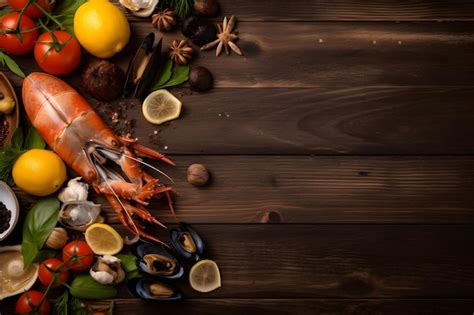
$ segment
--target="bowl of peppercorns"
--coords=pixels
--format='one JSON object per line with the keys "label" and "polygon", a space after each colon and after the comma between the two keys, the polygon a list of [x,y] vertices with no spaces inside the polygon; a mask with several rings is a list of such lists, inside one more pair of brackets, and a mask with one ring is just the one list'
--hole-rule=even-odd
{"label": "bowl of peppercorns", "polygon": [[18,201],[15,194],[11,188],[4,182],[0,180],[0,241],[4,240],[13,230],[17,223],[19,215],[19,206]]}

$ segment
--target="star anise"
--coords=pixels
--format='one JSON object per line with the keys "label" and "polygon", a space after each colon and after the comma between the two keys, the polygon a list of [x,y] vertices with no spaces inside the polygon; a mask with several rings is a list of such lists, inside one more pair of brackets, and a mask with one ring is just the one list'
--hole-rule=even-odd
{"label": "star anise", "polygon": [[201,47],[201,50],[205,50],[210,49],[217,46],[216,51],[216,56],[219,56],[221,54],[223,47],[228,55],[230,55],[230,51],[229,48],[233,50],[237,55],[243,55],[243,54],[239,47],[234,43],[238,39],[237,32],[233,32],[235,26],[236,20],[235,16],[231,16],[229,20],[225,16],[222,25],[220,24],[217,25],[219,32],[217,36],[219,38]]}
{"label": "star anise", "polygon": [[161,11],[157,13],[152,16],[152,24],[160,31],[168,31],[172,29],[176,24],[175,11],[168,9],[163,10],[165,11]]}
{"label": "star anise", "polygon": [[172,60],[177,64],[183,65],[188,63],[188,62],[192,57],[193,52],[193,48],[189,45],[187,40],[173,40],[172,44],[169,47],[169,55]]}

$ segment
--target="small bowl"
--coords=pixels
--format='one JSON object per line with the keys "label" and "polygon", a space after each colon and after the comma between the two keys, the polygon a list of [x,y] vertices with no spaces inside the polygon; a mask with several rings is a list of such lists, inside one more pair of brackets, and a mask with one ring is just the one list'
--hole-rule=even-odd
{"label": "small bowl", "polygon": [[0,241],[4,240],[13,230],[18,222],[19,214],[19,205],[18,200],[15,194],[11,188],[4,182],[0,180],[0,201],[5,204],[6,208],[11,211],[11,216],[8,229],[4,231],[4,232],[0,234]]}
{"label": "small bowl", "polygon": [[[5,116],[6,120],[9,124],[8,133],[3,144],[4,145],[10,145],[13,134],[19,125],[19,103],[13,87],[8,79],[4,74],[5,73],[0,72],[0,92],[6,96],[12,97],[15,102],[15,107],[13,111],[9,114]],[[0,147],[2,147],[2,144],[0,144]]]}

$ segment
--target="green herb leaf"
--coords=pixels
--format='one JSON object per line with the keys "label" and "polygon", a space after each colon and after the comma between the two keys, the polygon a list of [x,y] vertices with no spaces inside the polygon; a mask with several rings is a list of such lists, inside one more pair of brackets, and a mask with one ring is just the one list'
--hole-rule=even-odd
{"label": "green herb leaf", "polygon": [[22,251],[25,268],[26,268],[32,263],[55,226],[57,222],[59,213],[60,204],[58,199],[54,197],[50,197],[41,200],[33,206],[33,207],[27,214],[23,227],[23,234]]}
{"label": "green herb leaf", "polygon": [[44,149],[46,145],[43,139],[39,133],[34,127],[30,127],[25,142],[25,148],[26,150],[35,149]]}
{"label": "green herb leaf", "polygon": [[164,84],[160,86],[159,87],[159,88],[163,88],[176,86],[181,84],[187,81],[189,77],[189,66],[185,65],[183,66],[176,66],[174,67],[172,76],[169,81],[168,81]]}
{"label": "green herb leaf", "polygon": [[12,137],[12,146],[14,149],[21,150],[21,149],[23,145],[23,131],[21,127],[18,127],[15,131]]}
{"label": "green herb leaf", "polygon": [[0,149],[0,180],[6,181],[8,185],[13,186],[14,184],[13,180],[11,176],[11,172],[14,164],[18,157],[23,153],[21,150],[13,148],[12,146],[7,146]]}
{"label": "green herb leaf", "polygon": [[115,256],[120,259],[123,268],[126,273],[126,279],[127,281],[131,279],[140,277],[137,264],[137,258],[133,255],[120,254]]}
{"label": "green herb leaf", "polygon": [[64,0],[59,3],[53,13],[58,18],[56,18],[64,27],[67,32],[74,36],[74,28],[73,26],[75,13],[79,7],[83,4],[87,2],[86,0]]}
{"label": "green herb leaf", "polygon": [[24,73],[18,65],[12,58],[2,51],[0,51],[0,64],[3,66],[7,66],[10,71],[18,76],[22,78],[25,78],[25,74]]}
{"label": "green herb leaf", "polygon": [[0,17],[6,14],[15,11],[11,8],[5,8],[1,10],[0,11]]}
{"label": "green herb leaf", "polygon": [[93,313],[87,309],[85,304],[81,300],[76,298],[72,296],[69,297],[68,309],[70,314],[73,315],[90,315]]}
{"label": "green herb leaf", "polygon": [[38,262],[38,263],[50,258],[54,258],[58,257],[58,252],[54,250],[50,249],[43,249],[41,250],[40,250],[36,257],[35,256],[34,262]]}
{"label": "green herb leaf", "polygon": [[56,302],[53,307],[53,315],[67,315],[69,314],[68,309],[69,291],[67,289],[62,295],[57,298]]}
{"label": "green herb leaf", "polygon": [[160,87],[169,81],[172,75],[173,62],[169,59],[168,59],[164,65],[163,69],[160,76],[157,79],[152,86],[151,91],[159,89]]}
{"label": "green herb leaf", "polygon": [[102,285],[97,282],[89,275],[84,274],[76,277],[72,282],[70,286],[70,291],[72,296],[79,298],[92,299],[99,299],[114,298],[117,294],[117,290],[114,286],[108,285]]}
{"label": "green herb leaf", "polygon": [[183,19],[187,17],[191,14],[191,10],[194,4],[194,0],[166,0],[162,1],[159,1],[159,6],[160,10],[171,7],[180,18]]}

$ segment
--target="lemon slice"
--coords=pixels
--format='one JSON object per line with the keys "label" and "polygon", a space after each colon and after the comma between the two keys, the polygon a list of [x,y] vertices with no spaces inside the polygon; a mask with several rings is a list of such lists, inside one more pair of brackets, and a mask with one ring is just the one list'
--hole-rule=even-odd
{"label": "lemon slice", "polygon": [[191,287],[195,290],[199,292],[205,293],[210,292],[220,287],[221,287],[221,279],[219,269],[217,265],[214,261],[210,260],[202,260],[195,264],[191,269],[189,275],[189,280]]}
{"label": "lemon slice", "polygon": [[106,224],[99,223],[95,223],[88,227],[85,233],[85,238],[87,243],[95,254],[100,255],[114,255],[118,253],[122,250],[123,246],[123,240],[117,231],[110,226]]}
{"label": "lemon slice", "polygon": [[151,123],[156,124],[161,124],[168,121],[175,119],[179,117],[182,105],[181,101],[179,100],[172,94],[166,90],[160,89],[149,94],[146,98],[143,103],[142,110],[145,119]]}

